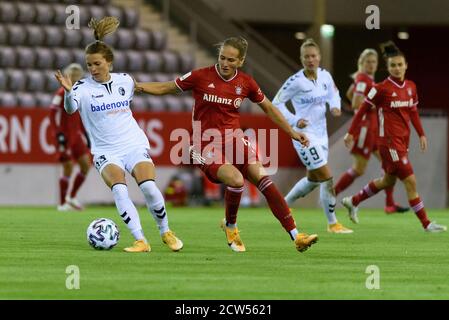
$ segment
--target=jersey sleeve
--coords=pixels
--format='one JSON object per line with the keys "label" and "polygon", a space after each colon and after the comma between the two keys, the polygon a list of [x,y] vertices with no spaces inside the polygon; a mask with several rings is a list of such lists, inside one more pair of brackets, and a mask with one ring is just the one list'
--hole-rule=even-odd
{"label": "jersey sleeve", "polygon": [[82,91],[83,91],[81,86],[83,83],[82,81],[78,81],[72,88],[69,92],[65,91],[64,96],[64,108],[67,113],[72,114],[76,111],[81,107]]}
{"label": "jersey sleeve", "polygon": [[129,74],[125,73],[123,73],[123,75],[127,80],[127,85],[131,91],[131,97],[132,97],[134,90],[135,86],[135,82],[133,77]]}
{"label": "jersey sleeve", "polygon": [[369,83],[366,78],[360,74],[358,75],[357,75],[354,81],[354,87],[353,91],[354,95],[368,96],[367,95],[369,91],[370,91],[371,87]]}
{"label": "jersey sleeve", "polygon": [[419,116],[418,107],[417,109],[418,101],[418,96],[416,86],[413,82],[412,85],[412,96],[413,102],[412,106],[410,110],[410,118],[411,122],[417,133],[419,137],[424,136],[425,136],[425,133]]}
{"label": "jersey sleeve", "polygon": [[335,109],[333,108],[341,109],[341,98],[339,94],[339,91],[330,73],[326,72],[328,80],[327,81],[327,89],[328,93],[327,94],[327,101],[329,104],[330,109]]}
{"label": "jersey sleeve", "polygon": [[265,96],[259,86],[254,79],[250,77],[249,84],[249,89],[248,98],[253,102],[258,104],[264,101],[265,97]]}
{"label": "jersey sleeve", "polygon": [[292,75],[282,86],[277,93],[274,98],[272,102],[274,106],[276,106],[291,126],[295,126],[298,121],[297,116],[289,111],[286,106],[286,103],[294,97],[298,93],[299,87],[298,81]]}
{"label": "jersey sleeve", "polygon": [[197,80],[198,80],[200,71],[198,70],[194,70],[187,73],[182,76],[175,79],[175,83],[178,88],[182,91],[185,91],[193,89],[196,84]]}
{"label": "jersey sleeve", "polygon": [[382,88],[378,85],[376,85],[372,87],[366,96],[365,101],[373,107],[375,107],[380,102],[381,98],[381,94]]}
{"label": "jersey sleeve", "polygon": [[412,95],[413,101],[413,107],[416,108],[417,108],[417,104],[418,106],[419,100],[416,86],[412,81],[413,87],[413,91]]}

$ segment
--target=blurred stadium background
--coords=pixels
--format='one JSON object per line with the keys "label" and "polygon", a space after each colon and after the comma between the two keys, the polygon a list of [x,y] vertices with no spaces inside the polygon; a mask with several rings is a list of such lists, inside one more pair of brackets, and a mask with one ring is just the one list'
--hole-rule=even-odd
{"label": "blurred stadium background", "polygon": [[[58,85],[52,74],[72,62],[84,64],[84,47],[94,39],[87,25],[91,17],[116,16],[122,21],[119,31],[105,41],[114,47],[114,71],[131,73],[138,81],[169,81],[193,68],[211,65],[216,61],[214,45],[229,36],[242,35],[250,41],[245,71],[253,75],[270,100],[288,76],[299,70],[299,46],[305,38],[313,37],[321,44],[323,57],[322,65],[331,71],[343,97],[351,81],[348,75],[355,71],[358,56],[365,47],[377,48],[380,42],[392,39],[405,53],[409,63],[408,78],[417,83],[423,124],[430,141],[430,148],[426,154],[420,154],[415,134],[411,143],[411,158],[418,180],[418,189],[428,208],[443,208],[447,207],[448,173],[447,151],[448,147],[447,110],[448,106],[447,76],[449,68],[447,35],[449,31],[449,2],[434,0],[361,1],[353,0],[276,0],[203,0],[139,0],[27,1],[1,0],[0,8],[0,205],[56,205],[58,197],[58,179],[61,169],[54,155],[55,149],[48,130],[49,105]],[[198,177],[191,169],[172,165],[170,161],[170,130],[179,127],[189,128],[192,99],[188,94],[162,97],[135,95],[133,105],[136,117],[148,135],[153,148],[153,157],[157,166],[159,187],[164,190],[175,175],[181,176],[189,191],[199,197],[195,182]],[[329,159],[335,179],[351,165],[351,158],[341,142],[351,116],[348,111],[339,120],[329,119],[330,149]],[[284,194],[305,172],[285,135],[281,134],[279,170],[273,177]],[[110,192],[92,168],[80,192],[79,199],[86,204],[112,203]],[[241,108],[244,127],[275,128],[256,107],[247,101]],[[368,30],[365,25],[367,6],[373,4],[380,8],[380,30]],[[344,193],[357,192],[371,177],[380,175],[380,165],[372,159],[368,172]],[[80,29],[71,30],[66,27],[66,20],[72,12],[66,10],[72,4],[79,9]],[[317,190],[312,195],[298,202],[299,206],[318,207]],[[143,200],[137,187],[132,183],[129,190],[134,201],[142,204]],[[383,207],[382,194],[366,202],[366,207]],[[407,203],[403,186],[396,188],[396,198],[402,203]],[[387,73],[381,61],[376,80],[382,80]]]}

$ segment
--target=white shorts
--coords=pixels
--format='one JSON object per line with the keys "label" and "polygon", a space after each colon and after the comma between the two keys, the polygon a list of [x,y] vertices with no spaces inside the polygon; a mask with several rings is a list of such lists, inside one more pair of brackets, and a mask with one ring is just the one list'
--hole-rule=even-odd
{"label": "white shorts", "polygon": [[101,175],[102,170],[109,164],[114,164],[118,166],[123,170],[131,174],[136,164],[143,162],[147,162],[154,163],[150,156],[148,146],[144,145],[131,148],[123,153],[97,153],[93,155],[93,162],[95,167],[100,174]]}
{"label": "white shorts", "polygon": [[293,144],[295,149],[298,155],[302,162],[305,166],[307,170],[314,170],[324,166],[328,163],[328,145],[325,143],[315,143],[311,142],[309,147],[305,147],[300,143],[294,139]]}

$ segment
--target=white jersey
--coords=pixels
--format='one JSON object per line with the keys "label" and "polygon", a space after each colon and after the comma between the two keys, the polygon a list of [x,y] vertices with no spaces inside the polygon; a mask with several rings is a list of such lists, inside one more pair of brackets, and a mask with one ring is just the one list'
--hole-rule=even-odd
{"label": "white jersey", "polygon": [[149,150],[149,145],[148,138],[138,125],[132,114],[130,107],[133,96],[134,86],[133,80],[128,74],[120,73],[111,73],[111,78],[109,81],[102,83],[97,82],[90,77],[85,78],[75,83],[70,92],[65,92],[65,99],[64,108],[69,114],[79,110],[82,121],[90,139],[91,145],[91,153],[95,155],[101,153],[122,153],[128,149],[137,146],[146,146]]}
{"label": "white jersey", "polygon": [[[331,109],[336,108],[341,109],[341,99],[337,88],[329,72],[319,67],[317,73],[317,80],[311,80],[307,79],[304,73],[304,69],[291,76],[283,85],[274,98],[273,103],[281,112],[292,127],[297,131],[305,133],[311,142],[322,143],[327,144],[328,139],[325,112],[326,114],[326,103],[328,103]],[[308,125],[304,129],[300,129],[296,126],[299,119],[304,119],[308,121]],[[286,104],[290,99],[294,108],[295,114],[292,113],[287,109]]]}

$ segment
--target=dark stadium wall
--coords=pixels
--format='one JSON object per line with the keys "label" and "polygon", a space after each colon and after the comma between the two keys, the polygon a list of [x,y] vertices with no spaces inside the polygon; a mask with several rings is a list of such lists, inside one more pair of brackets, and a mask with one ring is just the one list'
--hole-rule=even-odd
{"label": "dark stadium wall", "polygon": [[[370,30],[362,29],[351,26],[336,26],[333,44],[333,76],[341,92],[345,92],[351,82],[349,75],[355,71],[358,57],[364,48],[371,47],[379,51],[379,43],[388,40],[393,40],[404,52],[409,63],[407,77],[417,83],[420,100],[420,108],[449,110],[449,94],[446,89],[446,76],[449,72],[449,61],[447,57],[449,53],[449,45],[443,36],[449,34],[449,27],[423,26],[406,28],[394,26],[384,27],[380,30]],[[295,32],[307,30],[307,26],[302,24],[281,24],[251,23],[251,26],[264,36],[269,41],[295,61],[299,61],[299,48],[302,42],[294,37]],[[376,77],[377,81],[384,79],[387,75],[385,63],[381,60]],[[397,38],[397,31],[406,30],[411,37],[407,40],[401,40]]]}
{"label": "dark stadium wall", "polygon": [[[368,6],[373,5],[378,6],[380,13],[381,26],[402,24],[407,25],[449,25],[449,1],[441,0],[393,0],[328,0],[321,2],[325,3],[326,9],[326,22],[333,24],[350,24],[356,26],[364,26],[367,15],[365,11]],[[257,23],[295,23],[299,21],[307,23],[311,23],[314,18],[314,7],[318,0],[277,0],[273,6],[274,0],[201,0],[206,4],[216,8],[221,12],[234,19]]]}

